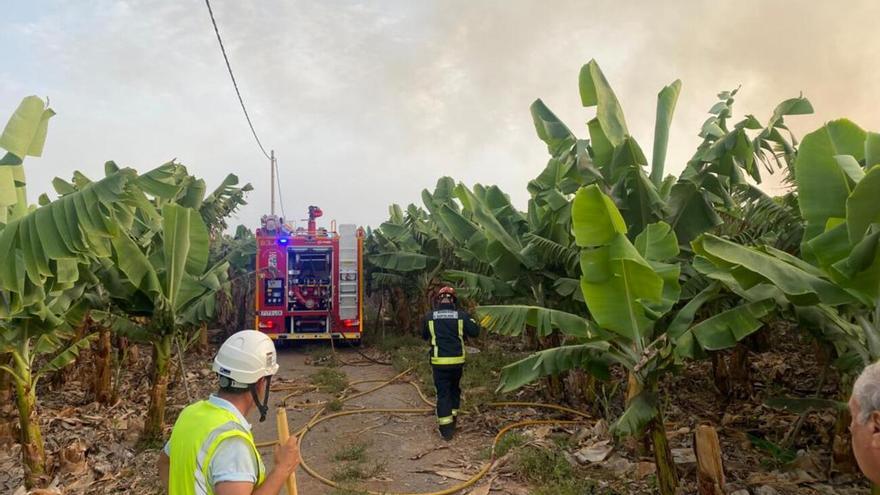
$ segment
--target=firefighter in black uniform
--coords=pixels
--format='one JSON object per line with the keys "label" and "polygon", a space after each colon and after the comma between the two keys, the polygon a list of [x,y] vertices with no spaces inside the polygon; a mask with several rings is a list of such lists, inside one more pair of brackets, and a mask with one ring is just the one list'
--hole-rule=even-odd
{"label": "firefighter in black uniform", "polygon": [[466,311],[456,310],[456,294],[452,287],[446,286],[439,290],[435,299],[436,309],[426,315],[422,331],[423,339],[430,341],[430,361],[432,365],[437,398],[436,412],[440,433],[445,440],[451,440],[455,431],[456,419],[460,405],[460,382],[465,361],[465,349],[464,342],[466,337],[476,338],[479,333],[479,326]]}

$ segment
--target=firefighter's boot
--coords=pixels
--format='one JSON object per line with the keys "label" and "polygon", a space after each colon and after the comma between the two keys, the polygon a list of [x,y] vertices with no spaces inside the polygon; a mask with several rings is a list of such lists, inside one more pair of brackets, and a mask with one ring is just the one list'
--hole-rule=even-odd
{"label": "firefighter's boot", "polygon": [[441,435],[444,440],[449,441],[453,439],[455,431],[455,426],[454,422],[449,424],[439,426],[439,431]]}

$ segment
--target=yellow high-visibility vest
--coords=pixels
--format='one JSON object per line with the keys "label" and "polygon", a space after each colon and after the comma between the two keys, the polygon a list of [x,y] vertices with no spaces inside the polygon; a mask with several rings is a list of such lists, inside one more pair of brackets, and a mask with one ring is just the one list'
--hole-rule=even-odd
{"label": "yellow high-visibility vest", "polygon": [[210,463],[217,448],[223,440],[236,436],[245,439],[253,450],[258,463],[257,486],[265,481],[265,469],[253,439],[252,433],[244,426],[232,412],[206,401],[200,401],[186,407],[179,416],[172,431],[170,443],[169,495],[214,495],[213,485],[208,472]]}

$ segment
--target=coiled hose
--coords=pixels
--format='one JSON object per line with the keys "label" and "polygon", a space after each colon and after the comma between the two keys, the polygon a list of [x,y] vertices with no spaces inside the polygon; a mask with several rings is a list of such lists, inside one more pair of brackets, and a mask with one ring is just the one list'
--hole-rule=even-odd
{"label": "coiled hose", "polygon": [[[358,490],[371,495],[450,495],[472,486],[489,473],[496,459],[496,447],[503,437],[512,430],[533,425],[560,425],[583,424],[585,419],[591,419],[589,415],[579,411],[559,405],[527,402],[494,402],[486,405],[490,407],[525,407],[550,409],[570,414],[583,419],[577,420],[524,420],[505,425],[495,436],[492,443],[490,458],[479,471],[468,480],[444,490],[431,492],[401,492]],[[415,382],[407,380],[401,383],[407,383],[414,387],[421,401],[429,407],[423,408],[377,408],[348,410],[322,416],[330,401],[311,403],[297,403],[288,405],[287,400],[310,389],[304,389],[291,393],[282,400],[282,406],[288,408],[302,408],[321,407],[304,426],[296,431],[300,448],[305,437],[317,424],[337,418],[351,415],[377,413],[400,414],[424,414],[434,412],[435,403],[429,400]],[[411,372],[412,367],[388,380],[362,380],[351,383],[335,401],[342,403],[367,395],[396,382]],[[302,456],[301,466],[310,476],[327,485],[336,488],[341,488],[341,485],[325,477],[310,466]],[[378,383],[380,384],[367,390],[350,395],[346,395],[354,386],[367,383]],[[277,441],[256,443],[259,449],[277,444]]]}

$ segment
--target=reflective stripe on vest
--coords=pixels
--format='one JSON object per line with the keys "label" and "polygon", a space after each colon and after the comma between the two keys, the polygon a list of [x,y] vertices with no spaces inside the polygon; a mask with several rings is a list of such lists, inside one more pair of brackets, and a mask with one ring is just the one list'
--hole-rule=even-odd
{"label": "reflective stripe on vest", "polygon": [[465,363],[464,329],[464,321],[458,318],[457,323],[458,338],[461,346],[461,354],[457,356],[439,356],[439,348],[436,342],[436,336],[433,319],[428,321],[428,325],[431,338],[432,351],[431,364],[436,365],[448,365],[461,364]]}
{"label": "reflective stripe on vest", "polygon": [[435,328],[433,320],[429,320],[428,325],[431,338],[432,353],[432,360],[438,358],[438,354],[439,350],[437,343]]}
{"label": "reflective stripe on vest", "polygon": [[170,447],[169,495],[214,495],[213,484],[209,470],[211,461],[219,445],[225,440],[232,437],[239,437],[249,444],[257,462],[256,485],[261,484],[265,479],[265,469],[250,432],[241,424],[232,412],[206,401],[200,401],[189,406],[182,411],[172,431]]}

